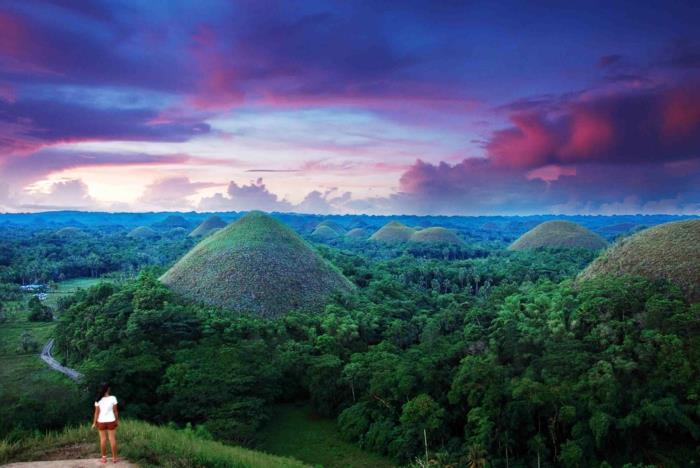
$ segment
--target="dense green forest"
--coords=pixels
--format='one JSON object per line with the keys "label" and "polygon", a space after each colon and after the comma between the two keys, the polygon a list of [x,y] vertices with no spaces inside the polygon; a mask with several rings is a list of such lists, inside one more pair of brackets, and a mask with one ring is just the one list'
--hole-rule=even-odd
{"label": "dense green forest", "polygon": [[[433,466],[510,467],[692,466],[700,461],[700,304],[691,304],[675,284],[635,276],[605,277],[583,281],[575,278],[600,252],[574,248],[509,251],[506,246],[542,219],[501,219],[455,218],[423,220],[422,224],[449,226],[463,243],[385,243],[340,235],[320,240],[312,234],[321,218],[295,215],[289,224],[357,287],[353,291],[334,295],[322,312],[296,310],[274,320],[190,302],[173,293],[157,278],[198,241],[185,235],[204,219],[198,215],[187,227],[149,223],[159,236],[140,240],[127,236],[133,226],[83,225],[80,230],[61,234],[57,227],[39,223],[14,224],[0,229],[0,294],[5,310],[25,309],[40,317],[47,306],[19,288],[21,284],[54,282],[76,277],[104,277],[101,283],[60,298],[49,307],[55,318],[56,353],[64,363],[84,372],[83,388],[110,381],[125,416],[181,427],[192,425],[204,436],[239,445],[258,447],[260,431],[270,423],[270,407],[301,401],[320,415],[335,418],[342,436],[368,451],[385,455],[401,465],[424,465],[426,454]],[[1,413],[0,436],[19,437],[25,431],[55,428],[83,417],[88,395],[51,400],[53,418],[40,420],[34,416],[42,400],[29,396],[17,402],[0,390]],[[621,219],[588,218],[588,227],[609,241],[667,219],[634,218],[617,231]],[[371,233],[387,220],[361,216],[333,218],[347,230],[360,227]],[[0,309],[1,329],[11,316]],[[418,226],[416,220],[401,218],[403,223]]]}

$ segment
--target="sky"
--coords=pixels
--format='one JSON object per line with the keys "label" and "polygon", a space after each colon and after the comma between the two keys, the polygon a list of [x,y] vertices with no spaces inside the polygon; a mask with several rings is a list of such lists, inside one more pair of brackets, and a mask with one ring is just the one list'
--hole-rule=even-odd
{"label": "sky", "polygon": [[700,4],[696,1],[403,1],[265,1],[193,1],[5,0],[0,3],[0,211],[15,212],[67,209],[119,211],[243,211],[253,209],[315,213],[436,214],[610,214],[655,213],[700,214]]}

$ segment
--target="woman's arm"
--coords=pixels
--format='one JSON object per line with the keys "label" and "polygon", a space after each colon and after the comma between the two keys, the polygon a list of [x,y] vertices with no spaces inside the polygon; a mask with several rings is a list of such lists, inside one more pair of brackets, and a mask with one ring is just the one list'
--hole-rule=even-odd
{"label": "woman's arm", "polygon": [[95,406],[94,415],[93,417],[92,428],[95,428],[99,414],[99,406]]}
{"label": "woman's arm", "polygon": [[118,407],[116,403],[113,408],[113,410],[115,417],[115,421],[118,422],[119,422],[119,418]]}

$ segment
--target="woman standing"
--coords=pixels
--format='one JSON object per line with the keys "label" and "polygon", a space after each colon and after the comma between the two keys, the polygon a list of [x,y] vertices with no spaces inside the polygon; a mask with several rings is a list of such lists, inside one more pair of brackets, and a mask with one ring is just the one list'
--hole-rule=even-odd
{"label": "woman standing", "polygon": [[110,389],[107,383],[100,384],[95,400],[95,407],[92,428],[98,427],[99,432],[101,456],[101,463],[106,463],[106,439],[109,437],[113,460],[114,464],[118,462],[117,453],[116,430],[119,422],[118,417],[117,400],[115,396],[110,395]]}

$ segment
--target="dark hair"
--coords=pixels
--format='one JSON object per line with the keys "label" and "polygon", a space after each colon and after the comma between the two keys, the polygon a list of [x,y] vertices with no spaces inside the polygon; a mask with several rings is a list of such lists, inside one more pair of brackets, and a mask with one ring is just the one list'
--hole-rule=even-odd
{"label": "dark hair", "polygon": [[99,402],[104,396],[110,388],[109,384],[105,382],[106,383],[101,383],[98,387],[97,393],[95,398],[95,402]]}

